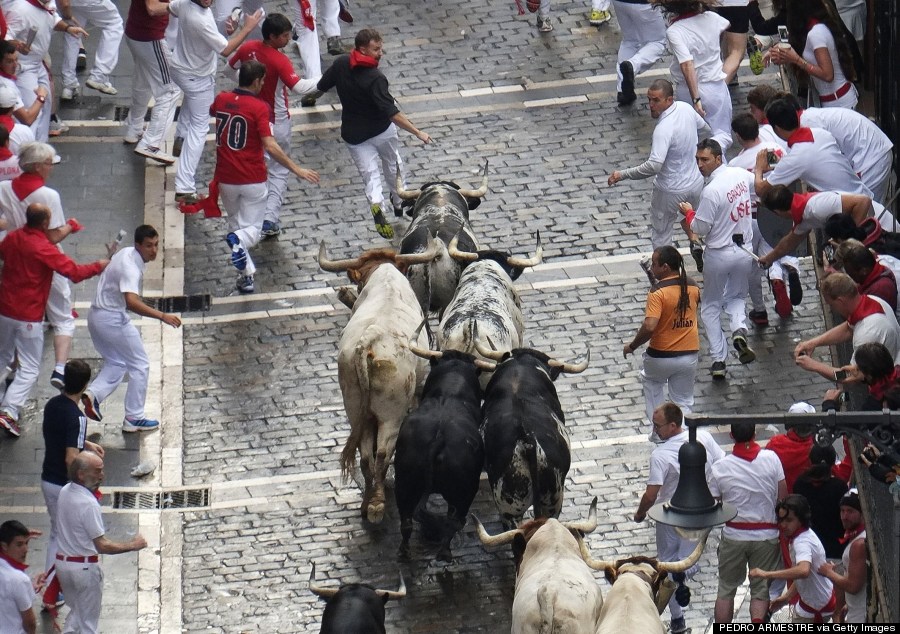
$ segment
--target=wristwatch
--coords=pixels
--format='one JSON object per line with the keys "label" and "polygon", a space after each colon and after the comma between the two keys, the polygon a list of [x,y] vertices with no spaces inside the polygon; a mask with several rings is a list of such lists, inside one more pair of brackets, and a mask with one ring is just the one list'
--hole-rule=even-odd
{"label": "wristwatch", "polygon": [[37,96],[36,99],[36,100],[42,104],[44,104],[46,101],[46,97],[41,96]]}
{"label": "wristwatch", "polygon": [[700,95],[692,100],[692,102],[694,105],[698,104],[701,100],[701,99]]}

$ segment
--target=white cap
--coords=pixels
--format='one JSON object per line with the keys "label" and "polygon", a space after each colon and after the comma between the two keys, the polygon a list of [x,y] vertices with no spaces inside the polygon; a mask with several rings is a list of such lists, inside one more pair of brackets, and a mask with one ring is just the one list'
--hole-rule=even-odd
{"label": "white cap", "polygon": [[20,96],[17,90],[11,86],[3,82],[0,86],[0,108],[6,108],[15,107],[19,100]]}
{"label": "white cap", "polygon": [[805,402],[796,402],[789,408],[788,412],[792,414],[808,414],[816,412],[815,408],[809,404]]}

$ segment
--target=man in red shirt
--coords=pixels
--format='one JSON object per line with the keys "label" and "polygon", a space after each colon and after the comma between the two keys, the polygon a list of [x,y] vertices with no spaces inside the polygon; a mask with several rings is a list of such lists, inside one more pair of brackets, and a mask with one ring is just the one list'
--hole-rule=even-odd
{"label": "man in red shirt", "polygon": [[256,268],[247,250],[259,243],[268,195],[266,166],[264,151],[275,161],[297,176],[312,183],[319,183],[319,173],[296,165],[279,145],[272,134],[269,107],[259,96],[266,78],[266,68],[263,63],[250,59],[242,63],[239,73],[239,88],[218,94],[209,112],[216,119],[216,138],[217,158],[213,181],[210,185],[210,199],[214,204],[218,192],[229,215],[230,231],[225,238],[230,248],[232,262],[239,272],[236,288],[240,293],[251,293],[255,291],[254,278]]}
{"label": "man in red shirt", "polygon": [[[784,473],[787,493],[792,493],[795,480],[810,466],[809,451],[813,443],[813,436],[814,428],[810,425],[797,425],[786,427],[786,433],[773,436],[769,439],[766,448],[776,453],[781,461]],[[804,402],[793,403],[788,411],[792,414],[815,413],[815,408]]]}
{"label": "man in red shirt", "polygon": [[109,264],[108,259],[81,266],[62,253],[48,238],[51,212],[46,205],[36,203],[29,206],[26,212],[26,225],[10,233],[0,244],[0,257],[5,261],[0,277],[0,367],[5,367],[12,361],[14,354],[18,355],[19,368],[0,405],[0,427],[16,438],[21,433],[17,423],[21,409],[25,404],[38,375],[43,345],[43,332],[42,323],[54,272],[61,274],[76,283],[97,275]]}
{"label": "man in red shirt", "polygon": [[[265,18],[261,27],[263,40],[245,41],[229,60],[229,66],[235,70],[247,60],[257,60],[265,66],[266,74],[258,96],[270,106],[269,119],[273,126],[274,138],[287,155],[291,153],[291,125],[287,92],[291,91],[301,96],[317,92],[316,86],[320,76],[302,80],[297,74],[290,60],[282,51],[291,40],[291,23],[284,14],[274,13]],[[279,217],[290,169],[277,162],[270,162],[268,169],[268,193],[265,215],[262,226],[262,237],[274,237],[281,233]]]}

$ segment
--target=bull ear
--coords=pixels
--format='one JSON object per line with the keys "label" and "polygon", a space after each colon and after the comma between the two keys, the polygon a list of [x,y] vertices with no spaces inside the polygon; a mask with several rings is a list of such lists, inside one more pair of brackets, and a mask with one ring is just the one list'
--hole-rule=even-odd
{"label": "bull ear", "polygon": [[517,570],[518,570],[520,564],[527,546],[527,542],[524,536],[521,532],[517,532],[512,541],[512,548],[515,565]]}

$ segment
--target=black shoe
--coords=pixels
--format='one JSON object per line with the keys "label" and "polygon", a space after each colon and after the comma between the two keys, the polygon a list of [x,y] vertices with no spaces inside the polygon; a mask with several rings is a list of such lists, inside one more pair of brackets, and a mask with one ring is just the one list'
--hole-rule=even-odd
{"label": "black shoe", "polygon": [[307,96],[302,97],[300,102],[302,107],[314,107],[317,101],[316,97]]}
{"label": "black shoe", "polygon": [[790,266],[785,266],[788,274],[788,279],[789,295],[790,301],[793,306],[799,305],[802,301],[803,297],[803,290],[798,271],[794,268]]}
{"label": "black shoe", "polygon": [[749,319],[757,326],[761,327],[765,327],[769,325],[769,323],[766,310],[756,311],[749,311]]}
{"label": "black shoe", "polygon": [[732,340],[733,340],[733,345],[738,354],[739,360],[741,364],[747,364],[755,361],[756,357],[755,353],[749,346],[746,340],[746,331],[742,329],[734,333]]}
{"label": "black shoe", "polygon": [[715,380],[724,380],[726,377],[726,364],[722,361],[717,361],[712,364],[710,371],[711,376]]}
{"label": "black shoe", "polygon": [[703,248],[701,244],[694,241],[690,241],[690,253],[694,260],[696,265],[697,271],[701,273],[703,272]]}
{"label": "black shoe", "polygon": [[86,52],[84,48],[79,48],[77,56],[75,70],[78,71],[84,71],[86,68],[86,63],[87,61],[86,56]]}
{"label": "black shoe", "polygon": [[628,105],[634,102],[637,98],[634,88],[634,82],[635,78],[633,66],[630,61],[626,60],[619,64],[619,69],[622,75],[621,97],[617,97],[619,105]]}

